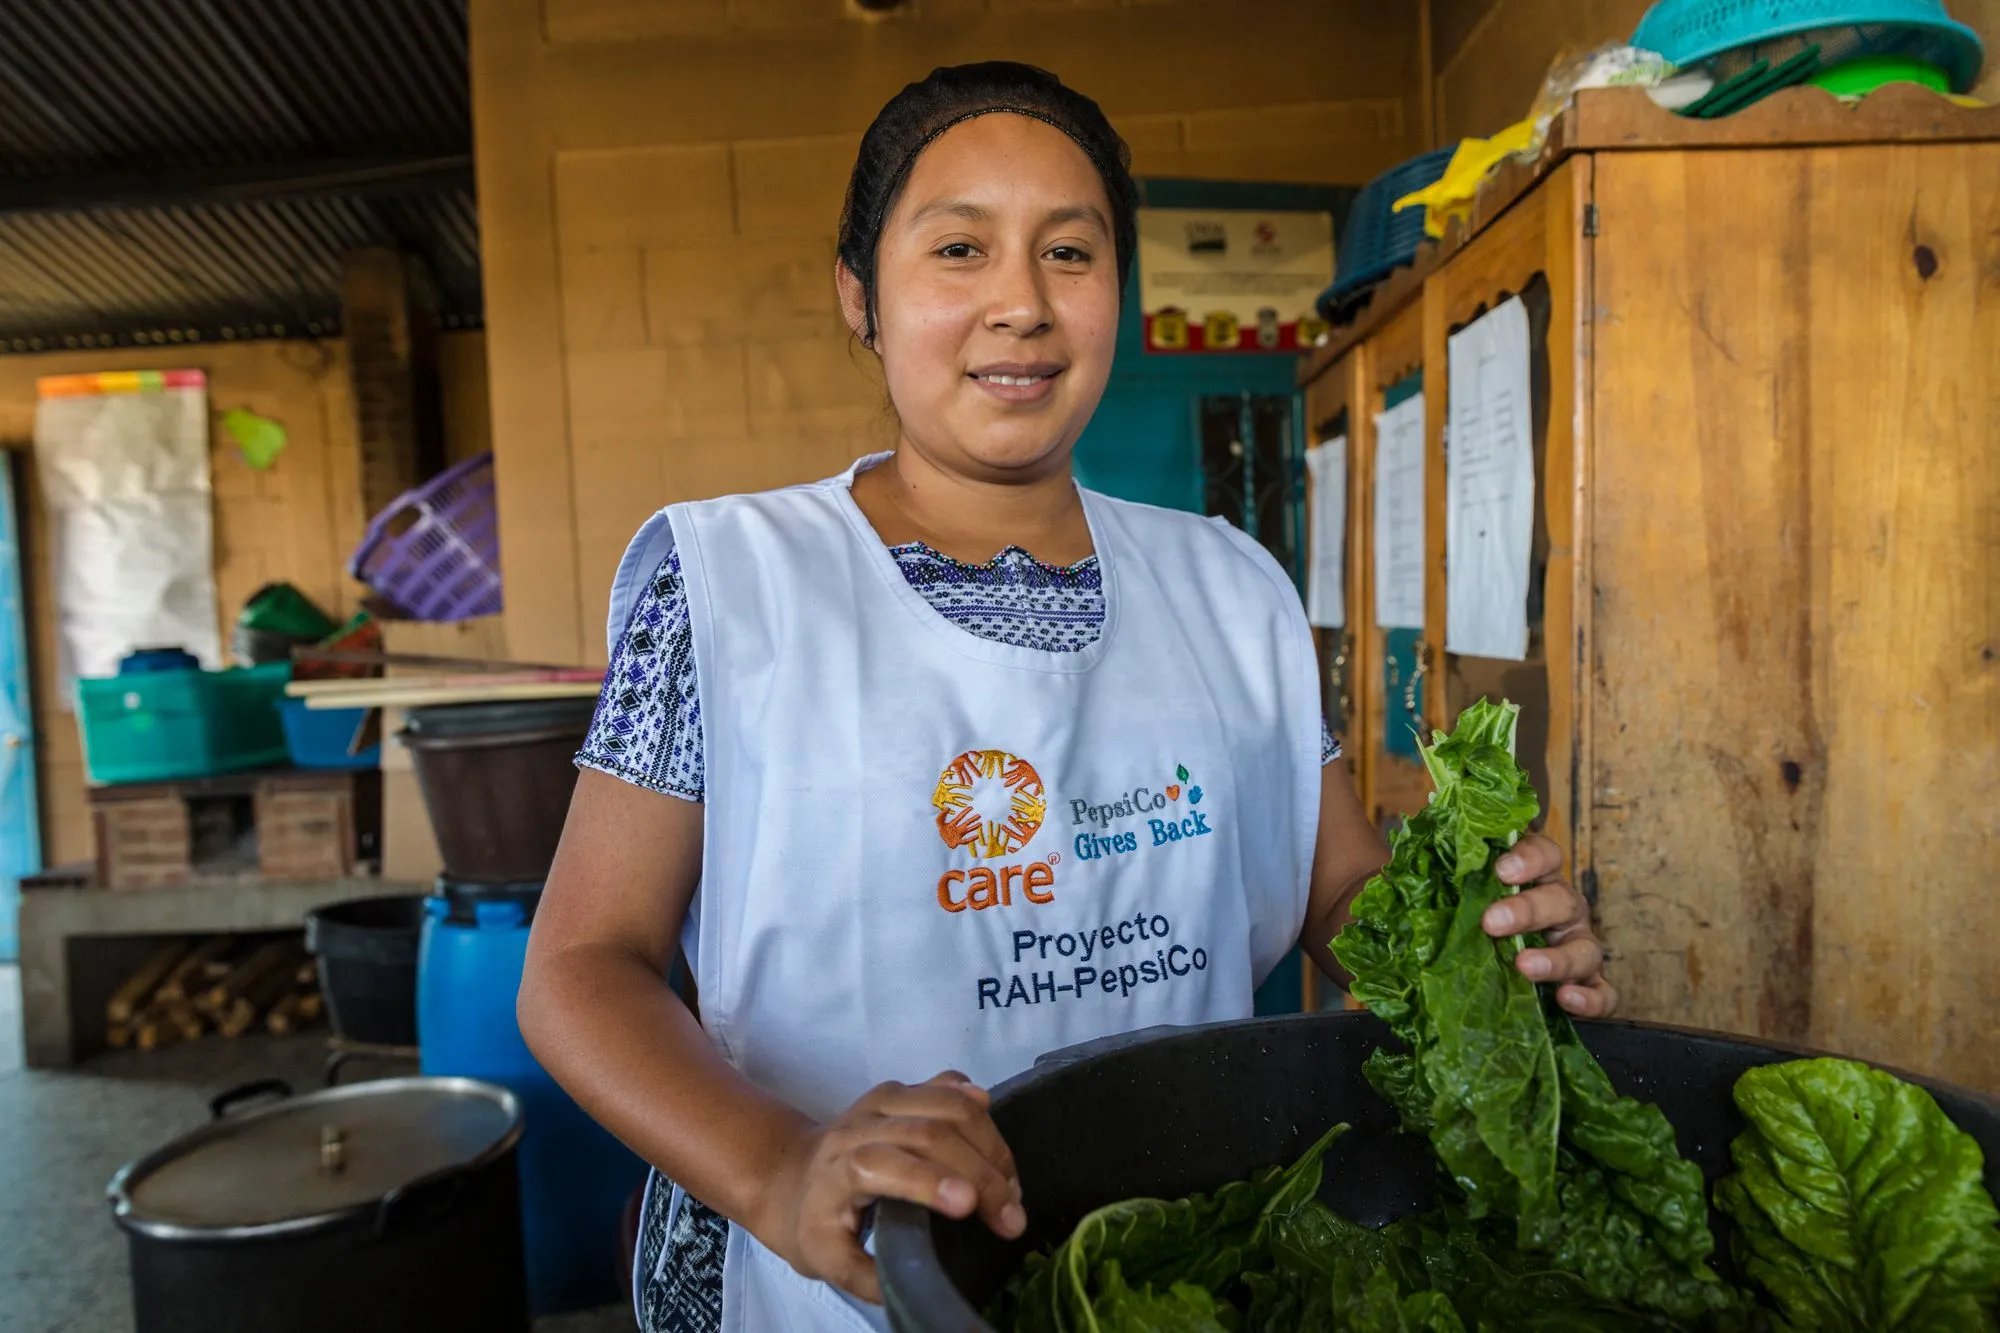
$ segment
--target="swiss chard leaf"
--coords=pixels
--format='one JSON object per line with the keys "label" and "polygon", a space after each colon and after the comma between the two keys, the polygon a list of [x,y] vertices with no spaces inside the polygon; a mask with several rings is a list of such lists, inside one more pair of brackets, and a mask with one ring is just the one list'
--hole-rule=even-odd
{"label": "swiss chard leaf", "polygon": [[1482,915],[1502,894],[1497,880],[1484,867],[1471,876],[1457,907],[1443,951],[1420,975],[1420,992],[1433,1038],[1424,1048],[1420,1064],[1433,1094],[1433,1143],[1476,1217],[1493,1211],[1516,1219],[1523,1245],[1547,1246],[1559,1230],[1556,1185],[1560,1096],[1553,1047],[1535,987],[1499,953],[1507,947],[1484,933]]}
{"label": "swiss chard leaf", "polygon": [[1211,1195],[1171,1201],[1146,1198],[1123,1201],[1088,1214],[1046,1260],[1030,1262],[996,1304],[995,1319],[1020,1333],[1105,1333],[1148,1326],[1107,1323],[1098,1305],[1116,1270],[1116,1284],[1130,1295],[1120,1300],[1161,1299],[1177,1285],[1225,1295],[1252,1262],[1262,1263],[1278,1226],[1313,1201],[1322,1180],[1322,1159],[1328,1147],[1348,1126],[1335,1126],[1287,1170],[1269,1170],[1250,1180],[1229,1183]]}
{"label": "swiss chard leaf", "polygon": [[1736,1223],[1734,1246],[1740,1265],[1772,1296],[1791,1328],[1835,1333],[1910,1330],[1991,1333],[2000,1292],[2000,1214],[1982,1184],[1983,1158],[1978,1145],[1946,1117],[1926,1091],[1854,1062],[1820,1058],[1770,1066],[1745,1073],[1736,1085],[1735,1102],[1750,1126],[1731,1147],[1736,1171],[1717,1184],[1717,1203]]}
{"label": "swiss chard leaf", "polygon": [[1146,1288],[1135,1289],[1127,1285],[1116,1260],[1105,1263],[1099,1275],[1099,1290],[1086,1327],[1106,1333],[1236,1333],[1236,1311],[1217,1300],[1208,1290],[1188,1282],[1174,1282],[1162,1292]]}
{"label": "swiss chard leaf", "polygon": [[1427,1134],[1472,1218],[1502,1218],[1514,1224],[1511,1241],[1581,1275],[1596,1300],[1692,1320],[1732,1305],[1733,1295],[1706,1263],[1713,1247],[1699,1170],[1680,1158],[1670,1127],[1656,1109],[1617,1095],[1564,1016],[1513,964],[1523,940],[1493,941],[1481,927],[1484,911],[1506,893],[1491,866],[1538,814],[1537,800],[1513,754],[1517,708],[1482,701],[1464,710],[1454,731],[1423,747],[1424,762],[1438,788],[1426,807],[1395,833],[1390,863],[1356,899],[1333,952],[1353,978],[1352,994],[1389,1024],[1410,1050],[1370,1058],[1369,1080],[1400,1112],[1406,1129]]}

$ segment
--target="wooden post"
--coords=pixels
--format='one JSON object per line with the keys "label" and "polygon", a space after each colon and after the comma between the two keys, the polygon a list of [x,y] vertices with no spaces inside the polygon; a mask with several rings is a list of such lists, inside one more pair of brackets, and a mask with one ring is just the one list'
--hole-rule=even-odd
{"label": "wooden post", "polygon": [[365,513],[372,518],[405,491],[442,470],[445,459],[438,365],[438,330],[434,286],[420,261],[395,250],[378,247],[352,252],[343,258],[342,323],[349,353],[350,379],[359,445],[361,496]]}

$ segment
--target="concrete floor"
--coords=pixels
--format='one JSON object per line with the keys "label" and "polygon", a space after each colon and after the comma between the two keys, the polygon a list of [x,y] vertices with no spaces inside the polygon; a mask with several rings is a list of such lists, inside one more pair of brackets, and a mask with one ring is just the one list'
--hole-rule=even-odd
{"label": "concrete floor", "polygon": [[[112,1052],[69,1072],[29,1071],[22,1068],[18,967],[0,965],[0,1238],[0,1333],[130,1333],[125,1244],[104,1203],[104,1187],[119,1166],[201,1124],[207,1118],[206,1099],[220,1090],[260,1077],[284,1077],[300,1090],[319,1087],[324,1054],[323,1037],[247,1036],[232,1042],[214,1038],[148,1053]],[[615,1307],[537,1321],[536,1333],[630,1333],[634,1324],[627,1308]],[[349,1078],[366,1076],[357,1064]]]}

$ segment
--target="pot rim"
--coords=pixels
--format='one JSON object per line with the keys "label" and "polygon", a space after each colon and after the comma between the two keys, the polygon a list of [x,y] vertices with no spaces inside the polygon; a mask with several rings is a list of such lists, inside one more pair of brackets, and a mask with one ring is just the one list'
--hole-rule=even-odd
{"label": "pot rim", "polygon": [[[200,1226],[133,1217],[132,1185],[166,1163],[257,1120],[288,1110],[298,1100],[287,1096],[265,1107],[218,1117],[120,1168],[105,1187],[115,1223],[129,1234],[173,1242],[223,1242],[293,1238],[376,1217],[390,1193],[369,1201],[297,1218],[223,1226]],[[502,1085],[470,1078],[419,1075],[354,1083],[305,1095],[320,1103],[334,1103],[413,1088],[478,1095],[494,1102],[509,1114],[511,1123],[505,1133],[475,1156],[433,1175],[471,1173],[494,1164],[516,1149],[526,1126],[520,1098]],[[434,1179],[427,1175],[407,1183],[404,1188]]]}
{"label": "pot rim", "polygon": [[[938,1258],[931,1210],[917,1203],[884,1199],[875,1208],[872,1230],[873,1254],[892,1328],[901,1326],[896,1317],[914,1309],[944,1313],[954,1326],[972,1333],[995,1333],[992,1326],[959,1290]],[[1052,1051],[990,1090],[991,1106],[996,1110],[1017,1095],[1079,1063],[1140,1044],[1210,1035],[1219,1030],[1283,1024],[1346,1022],[1381,1025],[1388,1036],[1384,1021],[1364,1009],[1243,1018],[1196,1025],[1160,1025],[1094,1039]],[[1891,1075],[1936,1097],[1940,1090],[2000,1114],[2000,1097],[1872,1060],[1813,1047],[1676,1024],[1615,1018],[1575,1021],[1580,1030],[1635,1029],[1729,1043],[1768,1052],[1776,1063],[1800,1059],[1833,1058],[1852,1061]]]}

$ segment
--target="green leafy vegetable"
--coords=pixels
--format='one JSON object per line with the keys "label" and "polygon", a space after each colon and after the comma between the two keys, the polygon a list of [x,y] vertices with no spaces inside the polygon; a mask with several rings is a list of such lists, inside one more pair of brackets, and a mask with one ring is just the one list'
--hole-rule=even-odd
{"label": "green leafy vegetable", "polygon": [[1333,951],[1353,978],[1352,991],[1412,1048],[1407,1055],[1377,1054],[1368,1065],[1369,1080],[1401,1112],[1406,1129],[1427,1134],[1472,1217],[1506,1218],[1514,1222],[1514,1243],[1582,1276],[1599,1298],[1693,1319],[1731,1305],[1731,1294],[1706,1264],[1713,1247],[1699,1170],[1679,1157],[1670,1126],[1655,1108],[1617,1095],[1569,1021],[1513,964],[1523,941],[1494,941],[1481,926],[1486,910],[1508,892],[1492,867],[1534,819],[1539,806],[1513,751],[1518,708],[1482,701],[1465,710],[1452,735],[1439,734],[1421,752],[1438,791],[1393,838],[1391,863],[1358,897]]}
{"label": "green leafy vegetable", "polygon": [[1717,1202],[1734,1220],[1737,1265],[1776,1301],[1777,1314],[1723,1283],[1708,1265],[1714,1244],[1700,1169],[1680,1156],[1672,1127],[1658,1108],[1618,1094],[1564,1012],[1514,965],[1520,949],[1540,939],[1492,940],[1481,926],[1486,910],[1507,893],[1492,866],[1536,817],[1537,801],[1513,755],[1517,709],[1481,701],[1422,751],[1437,793],[1392,839],[1390,864],[1359,894],[1333,951],[1354,979],[1351,990],[1407,1047],[1373,1052],[1364,1072],[1410,1133],[1426,1135],[1454,1192],[1436,1211],[1368,1230],[1318,1203],[1324,1157],[1339,1125],[1292,1166],[1177,1202],[1137,1199],[1092,1212],[1052,1254],[1031,1259],[995,1304],[993,1321],[1015,1333],[1680,1333],[1878,1333],[2000,1333],[2000,1213],[1982,1187],[1981,1153],[1923,1091],[1849,1061],[1810,1061],[1753,1071],[1739,1081],[1735,1097],[1751,1127],[1733,1145],[1736,1172],[1717,1187]]}
{"label": "green leafy vegetable", "polygon": [[[1018,1333],[1077,1333],[1149,1328],[1153,1324],[1123,1322],[1123,1313],[1170,1298],[1193,1310],[1190,1293],[1172,1294],[1175,1286],[1225,1293],[1242,1275],[1251,1257],[1268,1254],[1275,1228],[1296,1210],[1312,1202],[1321,1181],[1321,1160],[1328,1147],[1348,1127],[1339,1124],[1287,1170],[1269,1170],[1252,1180],[1228,1183],[1213,1194],[1174,1201],[1135,1198],[1090,1213],[1046,1260],[1032,1261],[1002,1296],[995,1315]],[[1100,1308],[1100,1299],[1113,1287],[1113,1278],[1124,1293],[1111,1307]]]}
{"label": "green leafy vegetable", "polygon": [[1951,1123],[1926,1091],[1855,1062],[1821,1058],[1748,1071],[1737,1083],[1734,1099],[1750,1127],[1731,1146],[1736,1171],[1717,1184],[1717,1204],[1736,1224],[1734,1247],[1740,1266],[1771,1294],[1791,1329],[1883,1333],[1893,1330],[1993,1330],[2000,1291],[2000,1214],[1982,1184],[1983,1158],[1977,1143]]}

